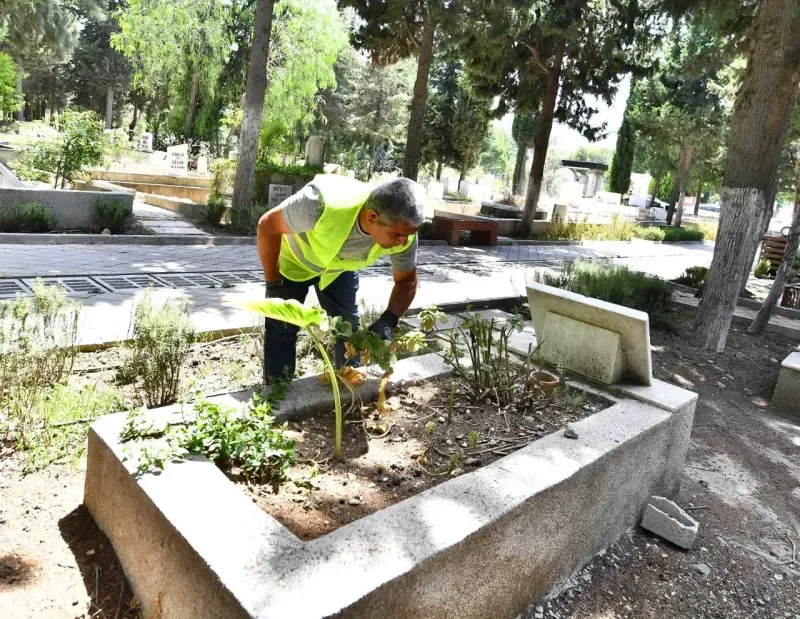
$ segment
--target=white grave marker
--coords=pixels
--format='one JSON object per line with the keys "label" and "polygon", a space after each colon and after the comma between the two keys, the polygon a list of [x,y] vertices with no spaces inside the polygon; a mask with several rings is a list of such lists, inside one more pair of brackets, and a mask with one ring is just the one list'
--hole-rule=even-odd
{"label": "white grave marker", "polygon": [[208,158],[204,156],[198,156],[197,161],[197,174],[208,175]]}
{"label": "white grave marker", "polygon": [[188,145],[184,144],[167,148],[167,155],[166,164],[167,174],[177,176],[188,176]]}
{"label": "white grave marker", "polygon": [[277,206],[287,198],[293,194],[293,185],[287,185],[269,184],[268,204],[270,208]]}
{"label": "white grave marker", "polygon": [[139,150],[150,153],[153,152],[153,133],[144,132],[139,136],[139,141],[137,146]]}
{"label": "white grave marker", "polygon": [[552,218],[552,223],[565,223],[567,214],[567,205],[560,204],[556,204],[553,209]]}
{"label": "white grave marker", "polygon": [[434,200],[443,200],[443,193],[444,189],[442,183],[435,181],[430,181],[427,187],[427,196]]}

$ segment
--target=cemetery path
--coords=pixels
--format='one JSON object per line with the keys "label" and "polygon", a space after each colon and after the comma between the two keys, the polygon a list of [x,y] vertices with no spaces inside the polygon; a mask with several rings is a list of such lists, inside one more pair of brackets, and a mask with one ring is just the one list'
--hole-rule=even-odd
{"label": "cemetery path", "polygon": [[198,228],[177,213],[163,208],[147,204],[138,199],[133,202],[133,213],[136,220],[142,225],[149,229],[156,235],[209,236],[206,232]]}

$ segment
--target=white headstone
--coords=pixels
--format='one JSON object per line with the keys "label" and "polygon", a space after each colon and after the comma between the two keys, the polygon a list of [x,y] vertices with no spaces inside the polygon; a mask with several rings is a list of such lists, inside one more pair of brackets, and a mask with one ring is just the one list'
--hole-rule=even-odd
{"label": "white headstone", "polygon": [[320,136],[311,136],[308,140],[305,148],[307,165],[316,167],[320,167],[323,165],[324,143]]}
{"label": "white headstone", "polygon": [[293,194],[293,185],[287,185],[269,184],[268,205],[270,209],[277,206],[287,198]]}
{"label": "white headstone", "polygon": [[441,182],[443,187],[443,191],[446,193],[450,193],[451,191],[451,179],[448,177],[444,177]]}
{"label": "white headstone", "polygon": [[145,152],[153,152],[153,133],[144,132],[139,136],[139,141],[137,145],[138,149]]}
{"label": "white headstone", "polygon": [[166,167],[168,175],[181,176],[188,176],[188,144],[183,145],[168,147],[167,152]]}
{"label": "white headstone", "polygon": [[552,220],[553,223],[566,223],[567,205],[556,204],[553,209]]}
{"label": "white headstone", "polygon": [[436,181],[430,181],[427,187],[427,193],[428,197],[434,200],[442,200],[444,191],[443,184]]}
{"label": "white headstone", "polygon": [[459,193],[463,195],[468,196],[473,186],[471,182],[467,180],[462,180],[458,188]]}
{"label": "white headstone", "polygon": [[228,153],[228,159],[233,160],[238,160],[238,151],[234,150],[230,150]]}
{"label": "white headstone", "polygon": [[208,158],[204,156],[198,156],[197,161],[197,173],[204,175],[208,174]]}

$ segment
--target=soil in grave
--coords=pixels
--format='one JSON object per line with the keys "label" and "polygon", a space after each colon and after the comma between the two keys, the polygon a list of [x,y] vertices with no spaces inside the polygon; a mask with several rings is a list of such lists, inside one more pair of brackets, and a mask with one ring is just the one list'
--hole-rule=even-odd
{"label": "soil in grave", "polygon": [[302,539],[309,540],[325,535],[338,528],[421,492],[453,477],[486,465],[574,422],[609,406],[610,402],[600,397],[575,390],[559,390],[550,397],[541,397],[526,403],[497,408],[497,404],[485,401],[477,403],[459,388],[456,392],[451,422],[447,420],[451,385],[451,380],[439,379],[409,389],[388,399],[390,413],[381,416],[373,407],[364,407],[358,418],[346,417],[343,432],[343,460],[332,462],[334,429],[333,420],[317,418],[290,423],[290,428],[297,433],[297,459],[289,473],[290,481],[275,492],[271,486],[246,484],[237,478],[237,471],[228,472],[232,479],[239,482],[256,504]]}

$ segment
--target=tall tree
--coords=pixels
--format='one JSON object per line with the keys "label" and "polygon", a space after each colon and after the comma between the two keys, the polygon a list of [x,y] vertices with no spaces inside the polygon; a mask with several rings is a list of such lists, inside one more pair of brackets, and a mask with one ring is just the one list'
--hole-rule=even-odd
{"label": "tall tree", "polygon": [[232,224],[238,229],[244,229],[250,226],[250,209],[254,188],[256,159],[267,84],[267,59],[269,54],[272,20],[274,8],[274,0],[258,0],[253,31],[251,52],[247,72],[243,119],[240,132],[237,167],[232,200]]}
{"label": "tall tree", "polygon": [[500,97],[499,113],[511,108],[529,112],[541,107],[541,121],[534,145],[534,156],[520,229],[522,236],[530,232],[542,187],[547,150],[554,119],[565,122],[591,140],[602,135],[605,125],[593,126],[590,121],[596,110],[587,103],[586,94],[598,97],[610,104],[622,77],[643,62],[651,44],[659,39],[663,26],[657,18],[654,5],[633,0],[570,0],[559,2],[541,0],[485,2],[481,0],[455,0],[451,5],[459,17],[459,47],[469,72],[474,75],[481,94]]}
{"label": "tall tree", "polygon": [[479,165],[487,172],[495,175],[507,183],[512,180],[513,170],[512,161],[515,149],[515,145],[510,132],[498,123],[494,122],[490,124],[488,132],[481,147],[479,155]]}
{"label": "tall tree", "polygon": [[0,52],[0,113],[10,113],[16,111],[21,107],[22,99],[17,92],[16,84],[17,78],[16,68],[13,61],[10,56],[4,53]]}
{"label": "tall tree", "polygon": [[459,90],[453,125],[453,144],[457,157],[457,164],[460,172],[459,185],[469,171],[475,164],[483,141],[488,131],[491,114],[491,104],[486,101],[475,96],[473,92],[467,76],[463,74],[459,81]]}
{"label": "tall tree", "polygon": [[635,146],[635,138],[628,112],[632,105],[635,91],[635,83],[631,85],[631,89],[626,106],[626,110],[617,136],[616,147],[611,163],[609,186],[611,192],[623,194],[627,193],[631,183]]}
{"label": "tall tree", "polygon": [[742,279],[749,248],[762,232],[762,222],[774,195],[782,148],[788,129],[790,116],[797,96],[800,75],[800,0],[762,0],[751,36],[747,67],[733,110],[725,176],[721,202],[721,221],[711,267],[700,306],[695,318],[694,331],[702,347],[718,351],[724,350]]}
{"label": "tall tree", "polygon": [[453,123],[459,91],[459,77],[462,72],[461,62],[450,59],[446,60],[442,59],[435,63],[431,72],[427,112],[426,110],[422,155],[423,163],[433,163],[436,167],[436,178],[440,181],[443,165],[455,165],[456,155],[453,146]]}
{"label": "tall tree", "polygon": [[354,32],[353,39],[358,47],[369,51],[373,62],[385,66],[411,56],[417,56],[417,70],[406,140],[406,152],[402,175],[416,181],[421,160],[422,140],[429,76],[434,54],[437,31],[448,15],[454,15],[453,8],[446,0],[337,0],[340,7],[350,7],[356,10],[361,19]]}
{"label": "tall tree", "polygon": [[519,112],[515,114],[512,125],[512,136],[517,147],[515,164],[512,181],[512,191],[515,196],[521,196],[524,188],[524,167],[527,155],[527,151],[534,146],[534,141],[538,132],[540,119],[540,114],[524,114]]}

